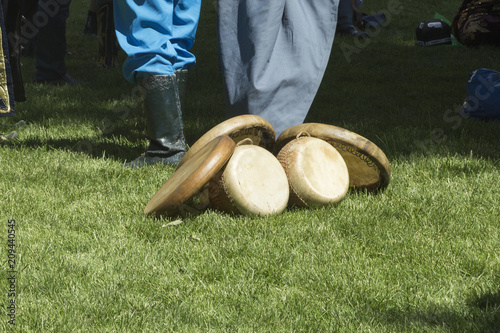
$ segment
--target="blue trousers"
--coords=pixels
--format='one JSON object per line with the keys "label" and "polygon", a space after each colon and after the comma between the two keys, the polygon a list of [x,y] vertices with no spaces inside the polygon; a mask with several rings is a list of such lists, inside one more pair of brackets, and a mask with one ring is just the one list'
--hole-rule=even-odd
{"label": "blue trousers", "polygon": [[340,0],[339,2],[338,13],[338,22],[337,29],[340,31],[346,32],[351,31],[355,29],[353,23],[353,12],[352,1],[350,0]]}
{"label": "blue trousers", "polygon": [[196,60],[194,55],[188,51],[193,45],[198,24],[201,6],[201,0],[114,0],[114,15],[116,35],[121,48],[126,52],[127,58],[123,66],[124,77],[134,84],[138,78],[153,75],[172,75],[176,70],[188,69],[194,65]]}

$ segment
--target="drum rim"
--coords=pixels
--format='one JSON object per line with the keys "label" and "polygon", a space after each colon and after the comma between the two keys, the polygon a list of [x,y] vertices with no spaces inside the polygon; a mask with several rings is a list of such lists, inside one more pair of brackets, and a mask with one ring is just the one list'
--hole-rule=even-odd
{"label": "drum rim", "polygon": [[262,117],[255,115],[246,114],[233,117],[222,122],[212,128],[203,135],[192,145],[178,164],[178,168],[184,164],[189,159],[200,149],[207,143],[213,139],[221,135],[228,135],[230,138],[233,132],[259,127],[266,130],[271,138],[270,142],[264,147],[269,150],[272,150],[275,142],[276,136],[274,129],[270,123]]}
{"label": "drum rim", "polygon": [[357,186],[350,183],[350,188],[365,189],[372,191],[376,191],[384,189],[389,185],[391,174],[391,169],[390,164],[386,155],[376,144],[364,137],[354,132],[338,126],[320,123],[305,123],[293,126],[285,130],[277,139],[275,144],[274,153],[277,154],[287,143],[296,138],[299,133],[306,132],[312,137],[320,138],[326,141],[332,141],[347,146],[353,147],[371,159],[375,164],[379,171],[379,183],[369,186]]}
{"label": "drum rim", "polygon": [[[172,216],[178,214],[181,206],[196,195],[224,165],[229,159],[234,151],[235,145],[234,141],[227,135],[222,135],[213,139],[192,156],[192,162],[198,164],[193,166],[189,163],[177,169],[173,173],[157,191],[149,201],[144,210],[144,214],[151,214]],[[170,188],[179,177],[181,180],[176,188]],[[198,160],[202,155],[207,154],[206,158]]]}

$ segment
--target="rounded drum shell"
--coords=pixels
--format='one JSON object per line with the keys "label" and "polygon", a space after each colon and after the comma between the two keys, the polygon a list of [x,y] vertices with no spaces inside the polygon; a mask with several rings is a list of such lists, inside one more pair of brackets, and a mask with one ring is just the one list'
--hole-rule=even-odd
{"label": "rounded drum shell", "polygon": [[180,162],[178,167],[182,166],[187,161],[199,150],[206,144],[215,138],[221,135],[228,135],[236,144],[245,139],[251,139],[254,145],[258,145],[270,151],[273,149],[276,137],[274,129],[270,123],[261,116],[245,114],[228,119],[220,123],[208,131],[193,144],[186,153]]}
{"label": "rounded drum shell", "polygon": [[314,123],[304,123],[289,128],[280,134],[276,142],[274,151],[277,153],[290,141],[296,139],[297,135],[302,132],[306,132],[312,137],[322,139],[334,147],[341,154],[345,161],[349,172],[350,182],[350,188],[354,189],[372,191],[376,192],[385,189],[389,184],[391,176],[391,169],[389,161],[384,153],[379,147],[369,140],[358,134],[343,128],[328,124]]}
{"label": "rounded drum shell", "polygon": [[219,136],[208,143],[192,156],[190,163],[187,163],[179,168],[170,176],[149,201],[144,210],[144,214],[154,214],[157,216],[171,216],[180,215],[191,210],[186,205],[196,194],[200,193],[209,182],[212,177],[223,167],[232,154],[235,147],[234,141],[229,136]]}

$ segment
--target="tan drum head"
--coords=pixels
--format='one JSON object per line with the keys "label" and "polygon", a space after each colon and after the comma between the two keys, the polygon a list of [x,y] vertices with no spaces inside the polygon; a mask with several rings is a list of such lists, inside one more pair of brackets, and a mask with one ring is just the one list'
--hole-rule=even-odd
{"label": "tan drum head", "polygon": [[277,139],[274,152],[278,153],[282,147],[295,138],[300,132],[307,132],[312,136],[326,141],[336,148],[343,157],[348,169],[350,187],[356,189],[365,189],[371,191],[375,191],[383,189],[387,187],[390,181],[391,171],[390,164],[384,152],[372,142],[365,138],[351,131],[332,125],[317,123],[305,123],[288,128]]}
{"label": "tan drum head", "polygon": [[325,141],[320,139],[306,136],[303,136],[291,141],[282,148],[277,156],[283,166],[288,177],[290,188],[290,196],[289,205],[300,207],[313,207],[337,203],[344,198],[349,188],[349,176],[346,164],[340,153],[331,145]]}
{"label": "tan drum head", "polygon": [[275,156],[267,150],[261,147],[253,145],[242,145],[236,147],[233,154],[226,165],[221,171],[220,177],[215,177],[210,181],[209,190],[210,201],[213,208],[232,213],[239,213],[246,215],[266,216],[281,213],[287,206],[289,195],[289,187],[287,178],[284,170]]}
{"label": "tan drum head", "polygon": [[223,166],[230,157],[234,150],[235,144],[233,140],[227,136],[219,136],[208,143],[195,154],[191,157],[190,162],[177,169],[172,175],[154,195],[145,208],[144,213],[147,214],[154,213],[158,216],[163,215],[172,216],[182,213],[182,206],[197,194]]}
{"label": "tan drum head", "polygon": [[207,132],[192,145],[178,165],[178,168],[187,161],[187,160],[207,143],[218,136],[223,135],[227,135],[232,138],[235,143],[247,138],[251,139],[254,145],[260,146],[270,151],[272,150],[275,142],[276,135],[272,126],[268,121],[261,117],[256,115],[241,115],[229,119],[217,125]]}

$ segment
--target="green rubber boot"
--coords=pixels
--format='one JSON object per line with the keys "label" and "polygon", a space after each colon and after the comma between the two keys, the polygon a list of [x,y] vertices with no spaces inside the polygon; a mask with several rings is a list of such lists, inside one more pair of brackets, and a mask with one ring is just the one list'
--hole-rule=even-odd
{"label": "green rubber boot", "polygon": [[184,69],[185,70],[178,70],[174,72],[176,77],[179,94],[180,104],[181,102],[181,108],[185,107],[184,106],[186,91],[187,82],[188,76],[188,70]]}
{"label": "green rubber boot", "polygon": [[167,165],[175,165],[179,163],[186,151],[186,146],[183,129],[182,115],[176,77],[175,75],[157,75],[144,78],[138,83],[144,92],[144,108],[146,119],[146,133],[150,143],[145,154],[131,162],[125,164],[126,166],[134,168],[159,163]]}

